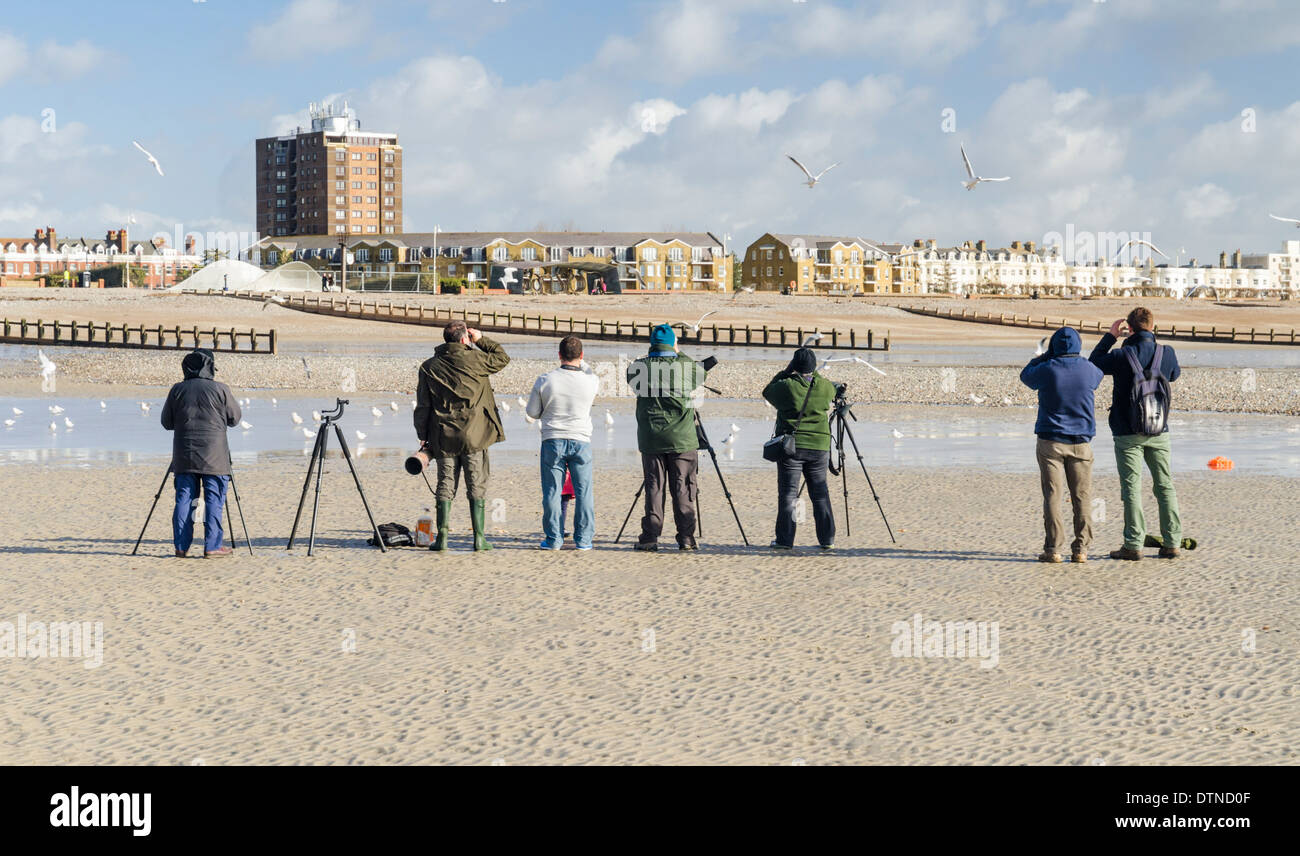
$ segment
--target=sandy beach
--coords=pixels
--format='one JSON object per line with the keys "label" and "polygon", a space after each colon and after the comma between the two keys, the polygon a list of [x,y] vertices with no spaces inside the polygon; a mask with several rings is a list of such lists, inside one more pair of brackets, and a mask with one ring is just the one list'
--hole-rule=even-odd
{"label": "sandy beach", "polygon": [[[8,611],[34,620],[103,621],[103,664],[92,669],[73,659],[4,661],[8,700],[0,719],[6,763],[106,764],[599,763],[1292,764],[1297,762],[1297,531],[1294,480],[1209,474],[1179,480],[1186,529],[1202,539],[1183,560],[1044,566],[1031,559],[1040,537],[1036,476],[877,470],[872,473],[899,542],[891,545],[860,475],[852,482],[852,528],[831,556],[806,547],[786,556],[743,546],[711,474],[704,479],[702,552],[644,555],[610,544],[638,482],[632,470],[600,473],[596,551],[536,552],[539,512],[532,467],[498,469],[490,493],[505,502],[491,555],[465,552],[468,526],[463,500],[454,506],[454,553],[363,548],[365,517],[341,462],[330,459],[316,555],[284,549],[303,469],[292,461],[241,470],[238,485],[257,553],[220,561],[170,559],[166,519],[155,519],[140,557],[127,555],[157,484],[157,468],[3,469],[5,533],[0,573]],[[893,657],[891,627],[920,613],[925,620],[998,622],[1001,648],[995,668],[976,659]],[[360,461],[361,477],[382,521],[426,503],[423,483],[392,471],[392,461]],[[771,535],[772,474],[740,471],[728,478],[752,543],[764,545]],[[1097,553],[1119,543],[1117,513],[1097,526]],[[1114,481],[1100,484],[1098,494],[1119,508]]]}
{"label": "sandy beach", "polygon": [[[454,504],[452,553],[366,547],[366,516],[341,458],[328,459],[315,556],[285,548],[307,461],[293,449],[237,455],[237,484],[255,551],[219,561],[171,558],[168,488],[138,556],[128,556],[166,465],[164,432],[155,451],[33,463],[16,454],[0,465],[0,655],[5,622],[87,622],[103,626],[99,657],[0,657],[9,702],[0,713],[0,761],[13,764],[1219,764],[1297,764],[1300,583],[1296,580],[1300,478],[1255,471],[1176,473],[1185,531],[1200,544],[1177,561],[1118,562],[1099,557],[1119,545],[1123,518],[1114,470],[1096,475],[1093,560],[1085,565],[1040,565],[1041,501],[1029,437],[1019,472],[991,460],[947,466],[940,454],[900,468],[882,444],[863,452],[896,538],[892,545],[861,472],[850,471],[850,535],[837,482],[832,488],[840,534],[833,553],[814,550],[810,524],[801,528],[793,554],[771,552],[776,475],[752,459],[761,440],[751,426],[723,470],[752,546],[744,546],[710,465],[702,458],[702,551],[679,555],[668,533],[657,556],[612,543],[641,478],[634,454],[610,451],[598,474],[596,550],[540,553],[540,492],[531,451],[499,454],[489,491],[491,554],[469,553],[466,501]],[[88,320],[225,319],[243,326],[278,327],[285,350],[277,357],[219,356],[220,378],[258,401],[248,417],[262,430],[291,431],[286,413],[267,417],[270,395],[333,398],[343,371],[352,370],[360,400],[404,397],[429,329],[319,317],[216,298],[68,293],[0,296],[3,315]],[[1032,397],[1011,365],[951,366],[938,362],[834,369],[860,396],[864,420],[922,418],[984,414],[1032,424]],[[177,376],[179,354],[58,348],[59,393],[43,393],[25,348],[0,360],[0,397],[109,410],[160,398]],[[1300,372],[1263,363],[1247,385],[1238,367],[1188,367],[1176,388],[1178,409],[1232,414],[1227,441],[1265,422],[1284,435],[1293,416],[1300,401]],[[400,443],[357,459],[359,474],[379,521],[410,524],[431,499],[423,482],[400,471]],[[725,361],[712,375],[726,415],[765,421],[771,412],[751,398],[787,355]],[[957,657],[906,643],[931,623],[970,622],[997,645]],[[892,325],[898,341],[957,337],[957,322],[897,319],[897,309],[860,303],[853,323]],[[550,360],[517,358],[494,384],[500,398],[523,394]],[[970,342],[1032,354],[1033,334],[965,324]],[[70,442],[94,444],[94,424],[79,409]],[[607,397],[597,405],[630,420],[629,402]],[[626,302],[619,317],[663,310]],[[1099,390],[1099,417],[1109,400],[1109,380]],[[858,423],[863,436],[888,426]],[[779,308],[745,310],[769,319]]]}

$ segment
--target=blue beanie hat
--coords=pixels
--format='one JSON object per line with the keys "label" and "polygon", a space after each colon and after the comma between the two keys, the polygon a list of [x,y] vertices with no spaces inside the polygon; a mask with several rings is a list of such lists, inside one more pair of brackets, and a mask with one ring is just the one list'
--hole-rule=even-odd
{"label": "blue beanie hat", "polygon": [[676,335],[674,329],[668,324],[661,324],[654,327],[651,332],[650,341],[651,345],[676,345]]}

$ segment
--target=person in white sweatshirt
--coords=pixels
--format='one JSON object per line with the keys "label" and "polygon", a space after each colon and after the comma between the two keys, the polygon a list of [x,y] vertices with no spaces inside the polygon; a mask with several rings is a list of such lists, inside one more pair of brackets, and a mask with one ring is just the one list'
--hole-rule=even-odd
{"label": "person in white sweatshirt", "polygon": [[528,416],[540,420],[541,440],[540,465],[542,488],[544,537],[540,545],[542,550],[559,550],[564,542],[561,513],[561,494],[567,470],[571,478],[574,494],[574,542],[578,550],[591,550],[594,527],[594,502],[592,485],[591,410],[599,385],[599,378],[583,364],[583,345],[578,337],[570,335],[561,340],[559,347],[560,367],[538,377],[531,392],[526,409]]}

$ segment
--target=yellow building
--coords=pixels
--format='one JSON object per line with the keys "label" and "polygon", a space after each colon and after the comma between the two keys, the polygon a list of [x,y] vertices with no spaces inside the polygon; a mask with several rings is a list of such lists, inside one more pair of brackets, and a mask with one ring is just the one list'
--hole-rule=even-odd
{"label": "yellow building", "polygon": [[766,233],[750,245],[740,261],[742,285],[760,291],[777,291],[785,293],[845,295],[883,293],[915,293],[915,266],[905,260],[896,267],[880,249],[892,254],[902,250],[901,245],[869,242],[853,237]]}

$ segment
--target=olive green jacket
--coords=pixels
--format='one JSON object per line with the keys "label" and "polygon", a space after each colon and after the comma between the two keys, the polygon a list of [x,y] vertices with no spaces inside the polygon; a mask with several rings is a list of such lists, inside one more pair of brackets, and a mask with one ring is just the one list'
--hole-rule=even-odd
{"label": "olive green jacket", "polygon": [[680,453],[698,450],[699,444],[694,422],[695,412],[693,395],[708,375],[703,367],[685,354],[675,353],[671,348],[655,346],[648,355],[632,362],[628,367],[626,375],[630,388],[637,399],[636,408],[638,447],[642,454]]}
{"label": "olive green jacket", "polygon": [[509,358],[500,345],[484,335],[474,347],[468,347],[459,343],[445,343],[436,347],[435,356],[421,364],[417,379],[417,404],[414,414],[414,425],[418,437],[432,455],[448,456],[483,450],[505,438],[489,377],[509,364]]}
{"label": "olive green jacket", "polygon": [[812,391],[809,395],[809,383],[800,374],[783,371],[775,376],[763,390],[763,396],[777,411],[776,432],[780,434],[789,432],[804,403],[805,395],[809,396],[807,406],[802,417],[794,431],[796,447],[803,450],[830,451],[829,413],[835,394],[835,387],[830,381],[814,372],[812,379]]}

